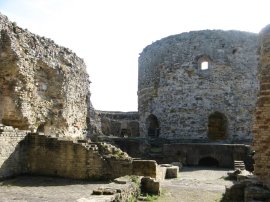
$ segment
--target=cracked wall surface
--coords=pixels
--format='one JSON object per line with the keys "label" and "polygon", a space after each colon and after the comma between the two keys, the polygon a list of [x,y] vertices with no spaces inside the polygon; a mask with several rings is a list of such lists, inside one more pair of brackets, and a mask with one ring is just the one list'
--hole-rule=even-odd
{"label": "cracked wall surface", "polygon": [[5,16],[0,15],[0,123],[20,129],[43,132],[47,135],[58,136],[63,136],[73,138],[85,136],[84,132],[87,128],[87,109],[90,97],[88,76],[85,64],[81,58],[77,57],[75,53],[68,49],[55,44],[51,39],[41,37],[19,27],[15,23],[11,23]]}
{"label": "cracked wall surface", "polygon": [[[255,106],[258,87],[258,81],[256,77],[257,71],[257,58],[258,34],[237,31],[205,30],[203,31],[195,31],[167,37],[155,42],[144,49],[139,58],[139,70],[138,103],[140,122],[140,128],[141,136],[148,136],[175,139],[188,139],[192,141],[210,141],[245,142],[250,143],[252,138],[252,132],[251,128],[252,116]],[[212,131],[220,130],[223,134],[213,138],[208,134],[209,120],[209,116],[213,125],[211,125]],[[219,113],[221,118],[212,120],[211,115]],[[202,65],[203,61],[208,63],[208,69],[203,70]],[[152,122],[148,120],[152,117]]]}

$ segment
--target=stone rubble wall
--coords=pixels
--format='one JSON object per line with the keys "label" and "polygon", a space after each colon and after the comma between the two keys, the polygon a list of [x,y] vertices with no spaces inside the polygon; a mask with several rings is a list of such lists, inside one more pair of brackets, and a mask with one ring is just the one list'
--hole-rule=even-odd
{"label": "stone rubble wall", "polygon": [[82,59],[78,57],[70,50],[56,44],[50,39],[33,34],[27,30],[18,27],[16,23],[12,23],[4,16],[0,14],[0,123],[18,128],[22,130],[27,130],[43,132],[47,135],[52,135],[61,137],[78,138],[85,136],[84,132],[87,128],[87,106],[90,98],[89,85],[89,80],[85,64]]}
{"label": "stone rubble wall", "polygon": [[14,127],[0,125],[0,179],[1,179],[22,174],[26,173],[27,169],[27,147],[22,141],[26,136],[28,131],[20,131],[17,129],[12,128]]}
{"label": "stone rubble wall", "polygon": [[107,136],[126,137],[139,137],[139,121],[138,112],[119,112],[99,111],[95,111],[98,115],[100,122],[100,126],[102,134]]}
{"label": "stone rubble wall", "polygon": [[[256,99],[258,88],[258,81],[256,77],[257,71],[257,58],[258,34],[236,31],[205,30],[203,31],[195,31],[167,37],[155,42],[144,49],[139,58],[139,70],[138,103],[140,122],[140,128],[141,136],[147,136],[147,118],[152,114],[156,116],[159,123],[160,137],[174,139],[184,139],[208,141],[208,118],[211,113],[218,112],[224,114],[227,120],[227,134],[224,141],[231,142],[238,141],[251,142],[252,136],[251,124],[252,122],[252,115],[255,108]],[[209,67],[207,70],[201,70],[200,63],[205,60],[208,61]]]}
{"label": "stone rubble wall", "polygon": [[260,87],[256,109],[255,120],[253,128],[254,130],[254,139],[253,144],[255,152],[254,158],[255,162],[254,168],[254,172],[270,189],[270,171],[269,173],[270,165],[270,124],[269,126],[270,120],[270,24],[260,31],[260,43],[259,54],[260,52],[258,75],[259,75]]}

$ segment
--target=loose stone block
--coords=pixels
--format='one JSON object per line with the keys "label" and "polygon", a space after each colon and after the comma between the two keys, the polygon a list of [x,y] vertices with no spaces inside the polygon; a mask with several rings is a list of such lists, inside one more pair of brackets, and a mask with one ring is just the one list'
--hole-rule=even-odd
{"label": "loose stone block", "polygon": [[179,171],[179,167],[177,166],[170,166],[172,167],[167,167],[166,170],[166,177],[164,178],[168,179],[173,178],[177,178],[178,176]]}
{"label": "loose stone block", "polygon": [[142,193],[146,193],[155,195],[159,195],[160,193],[160,182],[159,182],[154,179],[150,177],[143,177],[141,180],[141,191]]}

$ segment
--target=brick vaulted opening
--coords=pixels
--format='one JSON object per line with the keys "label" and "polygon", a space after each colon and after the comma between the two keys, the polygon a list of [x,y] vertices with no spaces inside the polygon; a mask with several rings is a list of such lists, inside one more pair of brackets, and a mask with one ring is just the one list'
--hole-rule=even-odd
{"label": "brick vaulted opening", "polygon": [[219,112],[213,112],[208,118],[208,138],[211,140],[218,140],[225,139],[227,134],[227,119],[225,115]]}

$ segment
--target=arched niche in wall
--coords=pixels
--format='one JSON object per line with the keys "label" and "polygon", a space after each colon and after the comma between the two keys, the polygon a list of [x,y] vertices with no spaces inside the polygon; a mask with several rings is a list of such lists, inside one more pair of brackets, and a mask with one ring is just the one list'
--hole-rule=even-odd
{"label": "arched niche in wall", "polygon": [[222,113],[218,112],[213,112],[215,113],[210,114],[208,118],[208,138],[211,140],[221,140],[226,138],[227,134],[227,120],[226,116]]}
{"label": "arched niche in wall", "polygon": [[147,133],[148,137],[157,138],[159,136],[160,130],[159,126],[159,122],[156,116],[152,114],[150,114],[146,120],[147,129]]}
{"label": "arched niche in wall", "polygon": [[206,70],[210,69],[212,64],[210,57],[207,55],[201,55],[196,58],[198,69],[203,71]]}

